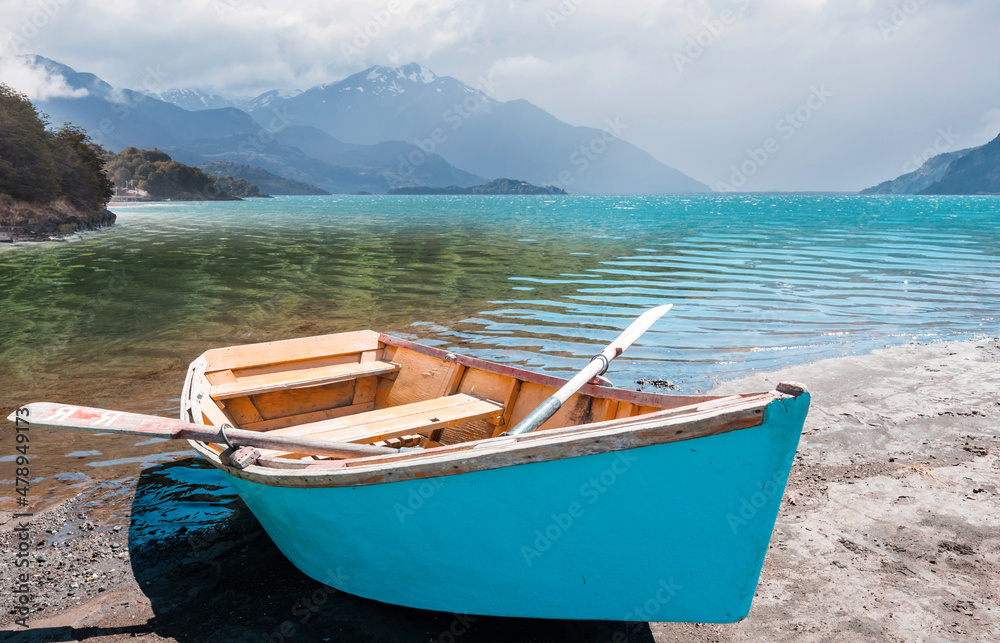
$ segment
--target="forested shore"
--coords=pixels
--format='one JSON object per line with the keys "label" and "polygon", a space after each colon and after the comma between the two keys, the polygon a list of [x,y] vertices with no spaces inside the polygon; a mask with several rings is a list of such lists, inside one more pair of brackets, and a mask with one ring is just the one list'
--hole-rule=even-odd
{"label": "forested shore", "polygon": [[113,192],[113,185],[104,172],[104,150],[92,142],[84,129],[68,124],[49,130],[43,118],[25,95],[0,82],[0,240],[43,239],[84,229],[92,229],[114,223],[116,216],[105,208]]}

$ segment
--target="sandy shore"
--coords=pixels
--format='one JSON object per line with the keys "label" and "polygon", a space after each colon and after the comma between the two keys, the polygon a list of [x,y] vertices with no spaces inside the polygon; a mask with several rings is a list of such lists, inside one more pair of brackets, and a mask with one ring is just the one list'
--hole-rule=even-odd
{"label": "sandy shore", "polygon": [[138,637],[151,641],[591,641],[595,643],[634,641],[998,641],[1000,634],[1000,341],[988,340],[900,346],[861,356],[828,360],[723,385],[718,393],[770,389],[781,379],[806,382],[814,398],[751,612],[743,622],[727,625],[602,623],[468,617],[394,607],[345,595],[311,581],[285,561],[245,510],[210,530],[136,548],[129,546],[127,512],[94,522],[88,513],[103,492],[96,488],[51,509],[32,523],[32,588],[36,594],[28,631],[13,623],[15,520],[0,514],[3,575],[1,591],[3,639],[14,641],[123,641]]}

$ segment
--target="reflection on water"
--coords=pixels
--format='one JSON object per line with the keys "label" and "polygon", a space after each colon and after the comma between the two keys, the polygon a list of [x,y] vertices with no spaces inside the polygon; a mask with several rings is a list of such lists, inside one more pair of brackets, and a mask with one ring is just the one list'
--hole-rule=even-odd
{"label": "reflection on water", "polygon": [[[686,392],[706,389],[719,379],[900,341],[997,331],[1000,300],[1000,199],[995,197],[711,196],[685,197],[290,197],[234,203],[170,204],[123,208],[116,227],[63,242],[0,248],[0,409],[5,414],[25,401],[48,400],[175,416],[186,364],[209,347],[367,328],[389,331],[493,360],[564,374],[581,366],[645,307],[672,302],[675,308],[610,368],[611,379],[624,387],[642,377],[669,379]],[[133,476],[140,469],[191,455],[185,444],[55,431],[32,434],[33,499],[53,499],[81,481],[60,476],[84,471],[95,483]],[[0,457],[13,453],[12,431],[0,432]],[[5,466],[0,481],[10,485],[12,476]]]}
{"label": "reflection on water", "polygon": [[183,532],[193,532],[216,523],[233,513],[237,503],[235,493],[218,470],[201,459],[195,458],[187,458],[144,468],[138,478],[131,507],[132,521],[129,532],[130,549],[142,543]]}

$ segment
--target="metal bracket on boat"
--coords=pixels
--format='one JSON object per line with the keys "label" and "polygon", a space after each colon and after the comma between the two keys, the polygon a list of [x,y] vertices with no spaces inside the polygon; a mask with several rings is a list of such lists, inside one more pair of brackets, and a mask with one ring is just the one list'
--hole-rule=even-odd
{"label": "metal bracket on boat", "polygon": [[252,447],[234,447],[230,446],[219,455],[222,459],[238,469],[242,470],[255,463],[261,456],[260,452],[256,449]]}
{"label": "metal bracket on boat", "polygon": [[588,384],[611,387],[613,385],[611,381],[603,376],[607,371],[610,365],[610,361],[604,354],[596,354],[591,360],[591,362],[599,360],[603,362],[603,366],[600,372],[588,381]]}
{"label": "metal bracket on boat", "polygon": [[231,450],[235,448],[231,441],[226,433],[227,428],[232,429],[233,427],[227,423],[223,423],[220,427],[220,433],[223,440],[227,447]]}
{"label": "metal bracket on boat", "polygon": [[599,353],[590,360],[591,362],[599,360],[603,361],[603,366],[601,370],[594,377],[600,377],[604,375],[607,371],[610,365],[610,360],[604,355]]}

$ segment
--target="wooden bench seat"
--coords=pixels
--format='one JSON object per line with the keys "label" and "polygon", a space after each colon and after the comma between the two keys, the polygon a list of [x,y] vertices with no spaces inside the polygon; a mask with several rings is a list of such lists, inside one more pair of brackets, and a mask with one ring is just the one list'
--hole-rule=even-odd
{"label": "wooden bench seat", "polygon": [[211,387],[210,396],[216,400],[220,400],[285,390],[318,386],[367,377],[388,375],[399,370],[400,366],[394,363],[381,361],[343,364],[243,377],[234,382],[221,383]]}
{"label": "wooden bench seat", "polygon": [[345,442],[368,443],[395,437],[419,433],[427,433],[436,429],[478,420],[499,419],[503,413],[503,405],[464,394],[456,394],[448,396],[306,424],[268,431],[277,435],[291,435]]}

